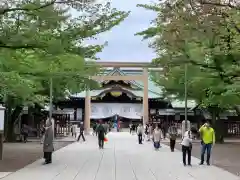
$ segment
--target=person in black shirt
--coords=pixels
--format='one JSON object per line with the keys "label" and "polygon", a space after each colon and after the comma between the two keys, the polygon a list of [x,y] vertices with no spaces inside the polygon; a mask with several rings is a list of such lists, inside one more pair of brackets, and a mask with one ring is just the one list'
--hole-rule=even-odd
{"label": "person in black shirt", "polygon": [[80,128],[80,133],[77,140],[78,142],[82,136],[83,141],[87,141],[86,140],[84,136],[84,125],[81,121]]}
{"label": "person in black shirt", "polygon": [[99,149],[103,149],[104,147],[104,140],[106,132],[102,122],[100,119],[99,124],[96,130],[98,137],[98,139]]}

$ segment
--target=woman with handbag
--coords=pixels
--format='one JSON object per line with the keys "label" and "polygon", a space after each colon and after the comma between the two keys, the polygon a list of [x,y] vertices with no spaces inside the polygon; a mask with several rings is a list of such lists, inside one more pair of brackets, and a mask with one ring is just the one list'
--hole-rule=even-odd
{"label": "woman with handbag", "polygon": [[182,144],[182,151],[183,165],[186,166],[186,154],[188,157],[188,165],[191,166],[191,159],[192,143],[192,139],[191,135],[192,137],[191,133],[192,135],[191,131],[186,131],[184,134],[183,138],[182,139],[181,146]]}

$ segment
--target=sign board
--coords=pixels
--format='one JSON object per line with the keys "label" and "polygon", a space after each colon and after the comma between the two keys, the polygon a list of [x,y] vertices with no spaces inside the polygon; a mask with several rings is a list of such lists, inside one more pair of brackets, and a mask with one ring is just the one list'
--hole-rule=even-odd
{"label": "sign board", "polygon": [[4,115],[5,109],[5,108],[0,105],[0,132],[3,131],[4,131],[4,121],[5,113]]}

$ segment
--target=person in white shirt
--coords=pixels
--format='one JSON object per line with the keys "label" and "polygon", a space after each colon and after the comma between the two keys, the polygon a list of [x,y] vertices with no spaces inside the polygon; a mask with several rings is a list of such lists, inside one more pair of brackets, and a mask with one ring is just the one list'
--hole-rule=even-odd
{"label": "person in white shirt", "polygon": [[139,144],[142,144],[144,131],[144,128],[142,124],[139,124],[138,128],[137,126],[137,132]]}
{"label": "person in white shirt", "polygon": [[159,125],[156,125],[156,127],[153,131],[153,141],[155,150],[158,150],[161,146],[160,145],[160,141],[162,138],[162,132],[160,128],[159,129]]}
{"label": "person in white shirt", "polygon": [[77,126],[78,125],[74,124],[72,126],[72,136],[76,138],[77,134]]}
{"label": "person in white shirt", "polygon": [[183,163],[185,167],[186,165],[186,154],[188,157],[188,165],[191,166],[191,159],[192,143],[192,134],[190,130],[185,132],[183,137],[182,140],[181,144],[182,146],[182,151]]}

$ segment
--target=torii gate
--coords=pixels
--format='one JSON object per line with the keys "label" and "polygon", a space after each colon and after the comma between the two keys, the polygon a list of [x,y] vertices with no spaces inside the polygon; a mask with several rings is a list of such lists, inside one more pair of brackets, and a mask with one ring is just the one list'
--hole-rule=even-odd
{"label": "torii gate", "polygon": [[[122,68],[120,67],[131,68],[142,68],[144,72],[140,75],[136,75],[116,76],[105,76],[103,75],[89,77],[92,79],[95,80],[130,80],[135,80],[142,81],[144,86],[143,93],[143,122],[145,125],[148,121],[149,119],[148,92],[148,68],[155,68],[157,67],[152,64],[147,62],[139,63],[141,62],[104,62],[98,61],[100,62],[96,62],[98,66],[105,68],[107,67]],[[84,118],[85,130],[88,132],[90,128],[90,124],[91,106],[91,102],[90,91],[86,89],[85,106],[85,120]]]}

